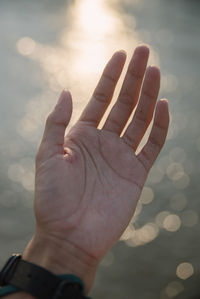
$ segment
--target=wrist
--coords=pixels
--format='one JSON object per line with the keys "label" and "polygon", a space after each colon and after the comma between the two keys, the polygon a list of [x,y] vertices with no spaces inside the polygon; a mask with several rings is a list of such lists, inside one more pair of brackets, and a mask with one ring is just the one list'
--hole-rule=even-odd
{"label": "wrist", "polygon": [[72,274],[78,276],[83,282],[85,286],[85,293],[87,295],[93,284],[98,264],[95,259],[67,240],[62,240],[57,238],[53,236],[45,235],[37,231],[36,233],[26,247],[22,256],[23,259],[40,266],[48,270],[57,275],[62,274]]}

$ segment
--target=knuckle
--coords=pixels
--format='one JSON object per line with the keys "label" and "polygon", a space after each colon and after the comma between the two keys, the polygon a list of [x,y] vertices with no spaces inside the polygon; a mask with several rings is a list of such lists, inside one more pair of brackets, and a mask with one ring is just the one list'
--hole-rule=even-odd
{"label": "knuckle", "polygon": [[68,120],[64,118],[65,119],[61,118],[60,120],[59,116],[52,112],[52,113],[49,114],[46,120],[46,127],[51,127],[49,126],[55,125],[62,126],[62,125],[66,126],[68,124]]}
{"label": "knuckle", "polygon": [[141,110],[140,112],[138,112],[135,116],[135,121],[140,128],[144,128],[147,127],[148,123],[147,125],[147,120],[145,116],[142,112]]}
{"label": "knuckle", "polygon": [[152,102],[153,101],[155,97],[153,93],[151,93],[148,91],[143,91],[143,95],[147,100]]}
{"label": "knuckle", "polygon": [[133,147],[133,139],[131,138],[132,137],[127,134],[126,133],[123,137],[123,140],[129,147]]}
{"label": "knuckle", "polygon": [[157,131],[160,131],[160,133],[165,133],[168,127],[168,125],[163,125],[159,122],[155,122],[155,127]]}
{"label": "knuckle", "polygon": [[107,97],[105,93],[97,92],[95,92],[94,96],[95,100],[99,102],[104,103],[107,101]]}
{"label": "knuckle", "polygon": [[161,140],[158,140],[160,139],[155,137],[155,136],[150,136],[149,141],[154,149],[157,150],[162,146],[162,144]]}
{"label": "knuckle", "polygon": [[112,125],[113,126],[117,129],[119,129],[121,127],[119,122],[115,119],[114,118],[110,118],[109,121]]}
{"label": "knuckle", "polygon": [[132,96],[126,92],[124,93],[122,93],[119,98],[120,103],[121,103],[129,107],[131,107],[133,104],[133,100],[134,100]]}
{"label": "knuckle", "polygon": [[104,78],[109,81],[113,84],[115,84],[116,83],[116,79],[113,77],[107,74],[104,74]]}
{"label": "knuckle", "polygon": [[143,75],[136,72],[135,71],[134,69],[130,68],[128,70],[128,74],[132,77],[137,80],[142,80],[143,76]]}
{"label": "knuckle", "polygon": [[144,149],[142,153],[142,157],[141,158],[139,154],[138,158],[144,169],[144,170],[148,172],[151,166],[150,159],[149,155],[148,154],[145,149]]}

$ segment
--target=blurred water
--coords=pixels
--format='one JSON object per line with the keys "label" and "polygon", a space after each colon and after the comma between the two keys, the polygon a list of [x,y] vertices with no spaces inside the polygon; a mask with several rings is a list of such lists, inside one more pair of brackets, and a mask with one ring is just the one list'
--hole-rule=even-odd
{"label": "blurred water", "polygon": [[135,46],[141,42],[149,43],[152,49],[150,63],[159,64],[163,75],[160,96],[169,98],[171,117],[171,123],[167,143],[149,177],[134,219],[118,244],[108,254],[103,261],[98,273],[95,285],[91,294],[95,298],[112,298],[163,299],[172,298],[179,293],[182,299],[200,293],[198,286],[200,257],[199,188],[200,162],[199,157],[200,145],[199,94],[200,2],[193,0],[188,1],[180,0],[111,0],[47,1],[1,0],[0,5],[1,64],[0,83],[1,102],[0,133],[1,140],[0,149],[0,185],[0,265],[13,252],[22,250],[34,231],[33,201],[34,157],[42,132],[46,116],[55,103],[59,93],[64,88],[69,88],[74,98],[74,113],[70,126],[74,123],[90,96],[105,63],[115,50],[125,49],[130,57]]}

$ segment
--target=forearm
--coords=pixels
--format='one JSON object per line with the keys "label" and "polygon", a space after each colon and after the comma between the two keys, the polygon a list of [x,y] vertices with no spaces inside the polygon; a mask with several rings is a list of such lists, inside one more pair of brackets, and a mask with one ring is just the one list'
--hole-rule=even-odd
{"label": "forearm", "polygon": [[[83,282],[85,286],[85,294],[89,294],[88,293],[92,286],[95,278],[95,275],[98,264],[94,258],[89,256],[81,250],[66,240],[58,240],[53,237],[42,236],[38,233],[34,235],[34,236],[25,249],[21,259],[23,259],[40,266],[48,270],[57,275],[62,274],[72,274],[78,276]],[[23,292],[19,292],[14,294],[7,296],[3,298],[10,299],[34,299],[35,297]]]}

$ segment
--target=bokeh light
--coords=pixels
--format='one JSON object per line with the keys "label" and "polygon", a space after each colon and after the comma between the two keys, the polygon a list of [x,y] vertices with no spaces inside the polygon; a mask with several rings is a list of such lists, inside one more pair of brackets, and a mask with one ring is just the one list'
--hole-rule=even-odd
{"label": "bokeh light", "polygon": [[144,187],[141,194],[140,199],[140,203],[144,204],[144,205],[148,204],[152,202],[154,198],[154,193],[152,189],[153,188],[148,187]]}
{"label": "bokeh light", "polygon": [[171,215],[166,216],[163,222],[163,228],[164,228],[168,231],[172,232],[176,232],[181,226],[181,221],[179,216],[174,214],[169,214]]}
{"label": "bokeh light", "polygon": [[131,247],[135,247],[143,245],[153,241],[158,235],[159,233],[159,227],[154,223],[148,223],[138,229],[135,229],[129,236],[129,238],[125,239],[126,244]]}
{"label": "bokeh light", "polygon": [[180,179],[184,174],[184,170],[182,164],[178,163],[172,163],[168,166],[167,173],[168,177],[173,181],[176,181]]}
{"label": "bokeh light", "polygon": [[184,189],[189,186],[190,182],[190,178],[186,173],[182,173],[182,174],[177,180],[173,180],[173,182],[174,186],[178,189]]}
{"label": "bokeh light", "polygon": [[166,286],[165,291],[166,293],[169,298],[172,298],[176,296],[184,290],[184,287],[182,283],[178,281],[172,281]]}
{"label": "bokeh light", "polygon": [[18,52],[22,55],[26,55],[25,56],[32,54],[34,52],[36,45],[35,41],[32,38],[28,37],[24,37],[22,38],[17,41],[17,46],[16,44]]}
{"label": "bokeh light", "polygon": [[159,227],[163,228],[163,225],[164,221],[166,218],[167,217],[171,214],[170,213],[169,211],[162,211],[158,213],[155,218],[155,222]]}
{"label": "bokeh light", "polygon": [[178,265],[176,270],[176,274],[179,278],[184,280],[188,278],[194,274],[194,269],[191,263],[185,262],[182,263]]}

